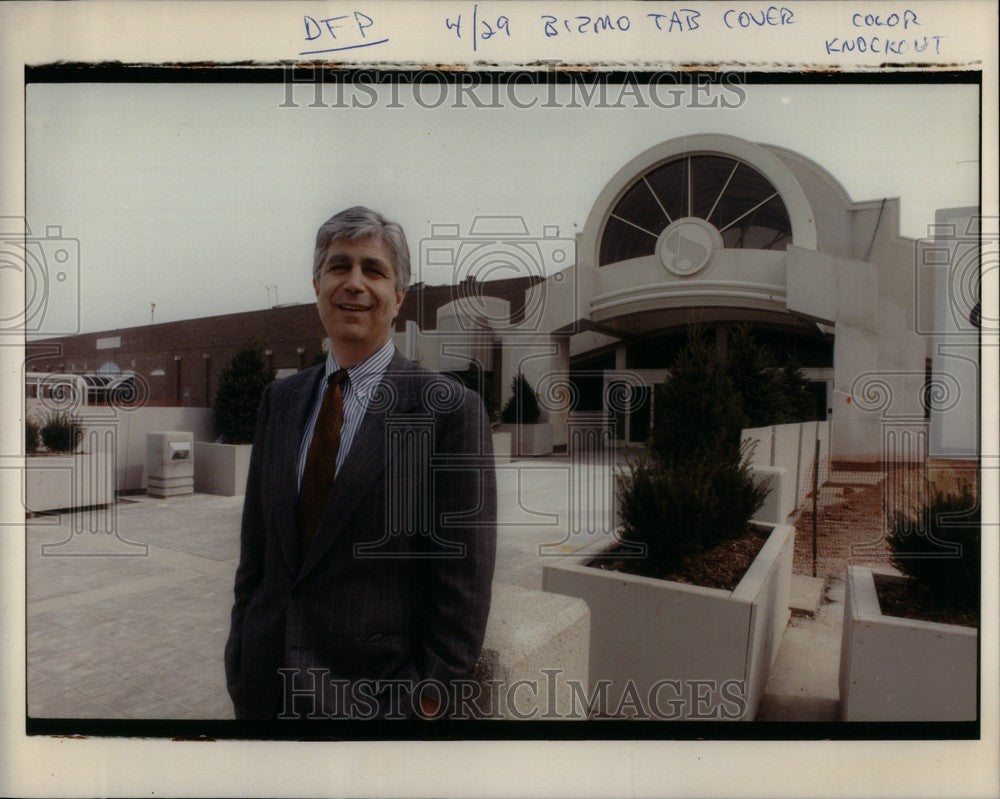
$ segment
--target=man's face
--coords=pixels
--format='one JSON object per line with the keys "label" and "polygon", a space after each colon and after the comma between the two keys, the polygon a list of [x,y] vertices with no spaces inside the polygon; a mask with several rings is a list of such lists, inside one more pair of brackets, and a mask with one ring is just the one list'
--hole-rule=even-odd
{"label": "man's face", "polygon": [[328,246],[317,277],[313,280],[319,314],[338,365],[346,368],[363,360],[384,345],[391,335],[391,328],[406,292],[396,290],[394,266],[388,246],[378,236],[354,240],[334,240]]}

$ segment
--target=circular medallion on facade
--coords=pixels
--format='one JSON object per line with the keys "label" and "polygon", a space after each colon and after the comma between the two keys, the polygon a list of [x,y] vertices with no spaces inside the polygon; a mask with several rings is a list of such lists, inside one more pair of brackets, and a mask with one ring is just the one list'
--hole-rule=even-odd
{"label": "circular medallion on facade", "polygon": [[670,273],[683,277],[693,275],[705,267],[709,262],[715,249],[723,247],[722,237],[716,228],[704,220],[693,217],[684,217],[673,221],[661,232],[656,245],[656,251],[660,260]]}

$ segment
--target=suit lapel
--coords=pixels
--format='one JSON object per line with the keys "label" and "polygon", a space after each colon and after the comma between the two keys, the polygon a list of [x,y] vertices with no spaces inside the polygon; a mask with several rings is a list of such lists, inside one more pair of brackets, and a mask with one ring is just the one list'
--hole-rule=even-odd
{"label": "suit lapel", "polygon": [[299,575],[300,579],[323,557],[351,519],[355,509],[385,469],[389,454],[386,450],[387,435],[386,428],[387,417],[410,411],[416,404],[412,364],[397,350],[369,403],[369,407],[353,440],[351,448],[336,477],[331,495],[320,521],[316,535]]}
{"label": "suit lapel", "polygon": [[298,484],[297,479],[299,455],[303,434],[318,390],[318,386],[325,372],[324,366],[320,365],[311,370],[313,374],[306,376],[295,386],[282,407],[278,409],[281,420],[277,429],[286,432],[277,444],[276,470],[271,475],[278,485],[274,493],[276,505],[275,514],[281,522],[278,526],[281,531],[280,542],[285,559],[293,572],[298,570],[299,563],[296,506],[298,495]]}

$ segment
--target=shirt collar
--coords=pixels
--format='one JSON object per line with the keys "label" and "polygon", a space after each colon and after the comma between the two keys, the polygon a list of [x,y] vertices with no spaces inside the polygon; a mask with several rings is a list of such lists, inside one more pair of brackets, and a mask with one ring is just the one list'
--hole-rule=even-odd
{"label": "shirt collar", "polygon": [[[393,357],[395,349],[391,336],[386,344],[363,361],[347,369],[348,380],[346,385],[355,392],[359,398],[366,399],[370,393],[381,379]],[[330,376],[340,369],[331,349],[326,359],[323,386],[328,383]]]}

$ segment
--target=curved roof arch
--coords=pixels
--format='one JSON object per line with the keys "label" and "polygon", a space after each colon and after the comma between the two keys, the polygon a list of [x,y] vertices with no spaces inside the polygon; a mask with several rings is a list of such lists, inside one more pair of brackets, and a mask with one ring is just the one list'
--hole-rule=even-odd
{"label": "curved roof arch", "polygon": [[[805,191],[789,167],[765,147],[731,136],[716,133],[680,137],[653,146],[624,165],[609,181],[593,205],[581,236],[581,252],[594,266],[608,264],[651,253],[661,232],[674,221],[676,214],[708,220],[726,236],[730,230],[729,246],[784,249],[789,243],[812,250],[818,246],[814,213]],[[752,215],[759,221],[749,236],[735,225]]]}

